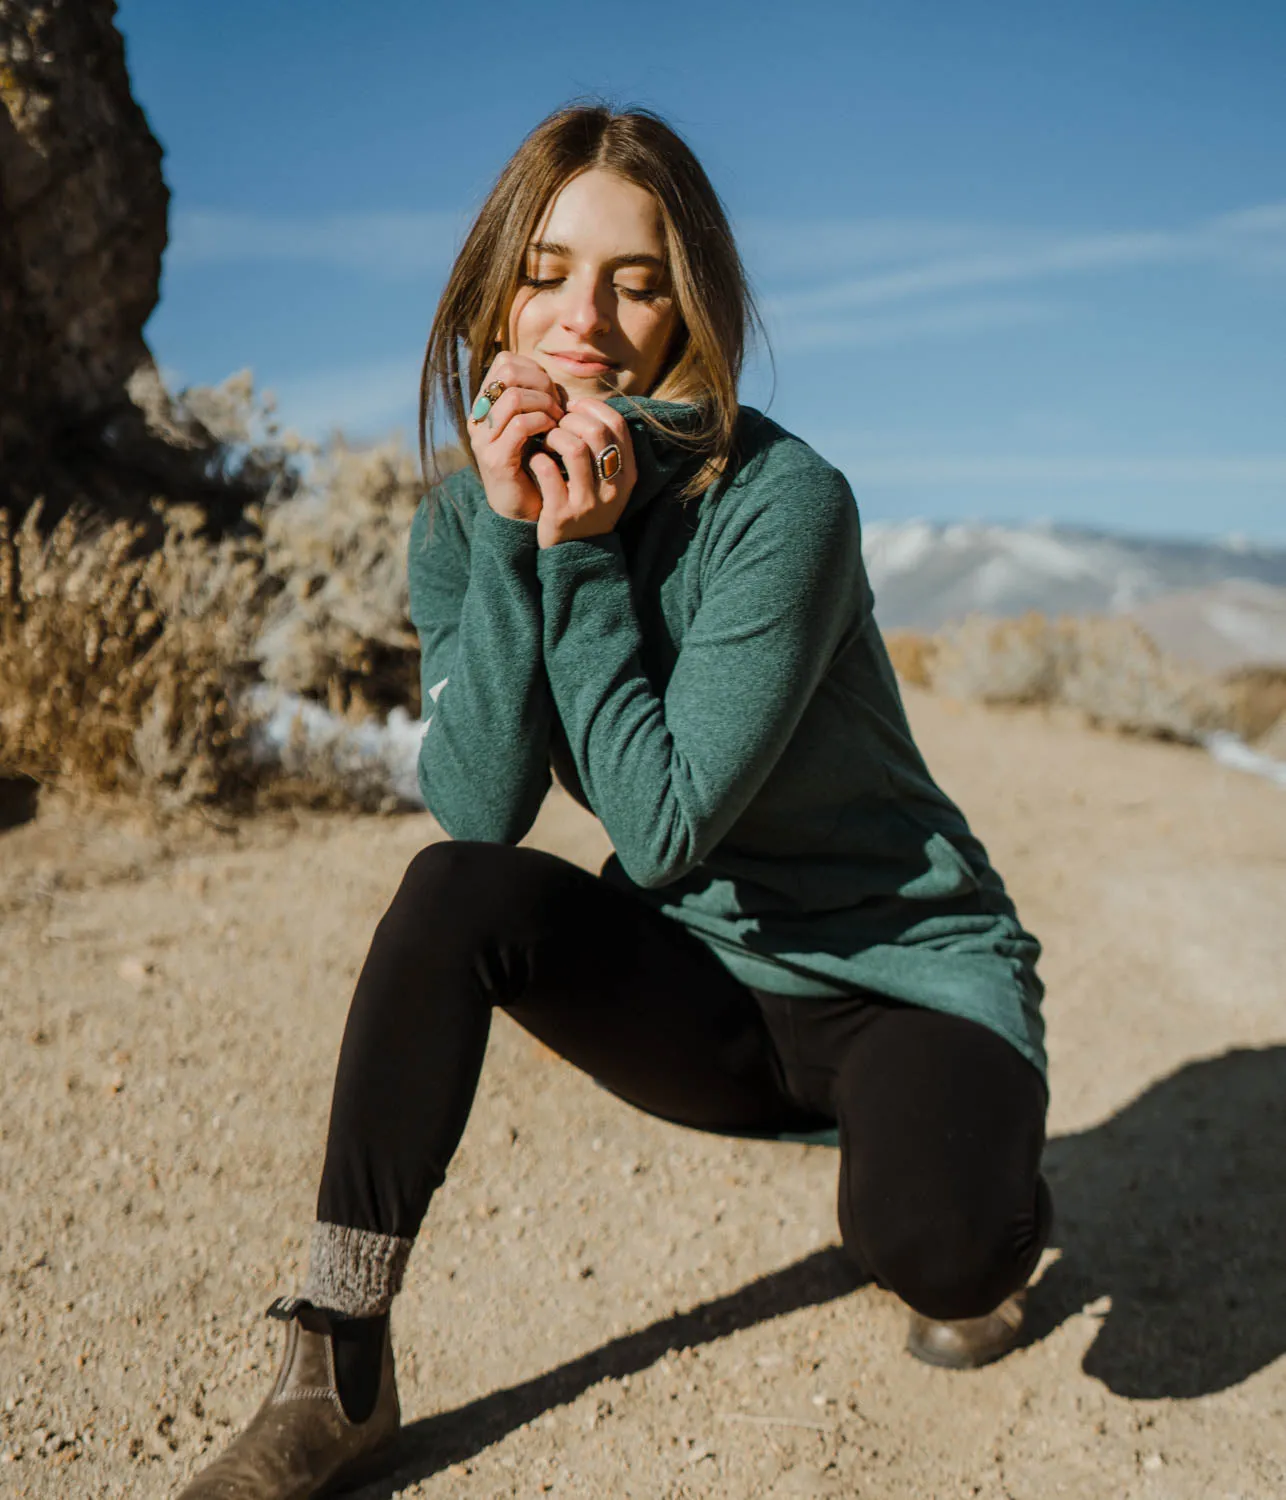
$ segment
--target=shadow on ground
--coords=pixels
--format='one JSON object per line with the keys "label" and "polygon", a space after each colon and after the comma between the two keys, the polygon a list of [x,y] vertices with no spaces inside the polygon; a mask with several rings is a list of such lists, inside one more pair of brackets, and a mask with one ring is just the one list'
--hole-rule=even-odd
{"label": "shadow on ground", "polygon": [[[1286,1047],[1236,1051],[1190,1064],[1156,1084],[1101,1126],[1049,1142],[1045,1167],[1056,1202],[1055,1246],[1063,1253],[1032,1292],[1027,1341],[1037,1342],[1087,1304],[1108,1295],[1111,1307],[1084,1361],[1084,1370],[1124,1398],[1194,1398],[1237,1384],[1286,1353],[1286,1257],[1281,1250],[1286,1201]],[[844,1296],[859,1284],[842,1252],[832,1246],[712,1302],[613,1340],[538,1377],[405,1427],[395,1472],[361,1491],[363,1500],[389,1500],[408,1485],[476,1455],[514,1430],[604,1379],[640,1372],[676,1348],[708,1343],[770,1319]]]}
{"label": "shadow on ground", "polygon": [[362,1500],[389,1500],[408,1485],[472,1457],[551,1408],[569,1402],[603,1379],[639,1373],[673,1350],[709,1343],[779,1316],[834,1300],[854,1290],[861,1283],[847,1259],[833,1246],[746,1285],[735,1292],[616,1339],[537,1377],[481,1398],[462,1407],[408,1424],[400,1439],[394,1472],[386,1479],[361,1489]]}
{"label": "shadow on ground", "polygon": [[1107,1295],[1112,1304],[1084,1361],[1084,1370],[1119,1395],[1134,1398],[1194,1398],[1234,1386],[1286,1353],[1286,1046],[1241,1050],[1185,1065],[1094,1129],[1052,1140],[1046,1151],[1046,1171],[1057,1207],[1053,1242],[1063,1253],[1032,1293],[1029,1337],[1038,1340],[1088,1303]]}

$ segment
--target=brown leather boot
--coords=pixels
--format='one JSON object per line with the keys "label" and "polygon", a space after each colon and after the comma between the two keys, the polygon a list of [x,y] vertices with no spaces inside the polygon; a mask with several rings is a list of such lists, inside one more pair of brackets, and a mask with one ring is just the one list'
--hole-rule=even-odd
{"label": "brown leather boot", "polygon": [[401,1425],[391,1340],[385,1335],[379,1394],[374,1411],[366,1421],[354,1424],[345,1415],[337,1390],[329,1319],[324,1311],[299,1298],[281,1298],[274,1302],[267,1313],[288,1323],[287,1342],[272,1390],[240,1436],[180,1492],[178,1500],[314,1500],[373,1477],[388,1465],[389,1448]]}
{"label": "brown leather boot", "polygon": [[915,1312],[911,1314],[906,1348],[914,1356],[932,1365],[954,1369],[972,1369],[991,1363],[1009,1352],[1017,1344],[1023,1325],[1026,1289],[1014,1293],[989,1313],[979,1317],[956,1320],[933,1320]]}

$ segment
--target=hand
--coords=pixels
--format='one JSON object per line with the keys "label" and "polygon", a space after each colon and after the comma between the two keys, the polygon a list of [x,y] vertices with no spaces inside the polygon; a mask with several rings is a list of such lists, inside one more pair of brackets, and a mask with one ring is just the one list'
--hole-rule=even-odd
{"label": "hand", "polygon": [[490,366],[480,385],[483,390],[496,379],[507,387],[481,422],[468,421],[468,437],[477,462],[488,504],[499,514],[518,520],[538,521],[542,508],[541,492],[522,464],[525,446],[534,437],[553,429],[565,414],[565,395],[543,368],[529,357],[502,352]]}
{"label": "hand", "polygon": [[[544,436],[543,443],[548,452],[534,453],[529,462],[543,501],[537,524],[537,545],[543,549],[561,542],[612,532],[637,480],[637,468],[626,418],[600,399],[589,397],[570,401],[562,419]],[[612,479],[599,479],[593,467],[593,456],[614,443],[620,449],[621,465]],[[568,474],[565,481],[550,453],[561,458]]]}

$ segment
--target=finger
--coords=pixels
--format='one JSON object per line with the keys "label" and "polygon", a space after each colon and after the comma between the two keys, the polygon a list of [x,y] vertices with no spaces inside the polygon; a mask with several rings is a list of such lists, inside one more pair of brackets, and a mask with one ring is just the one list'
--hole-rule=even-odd
{"label": "finger", "polygon": [[[480,417],[475,415],[476,406],[469,411],[470,436],[476,446],[501,430],[508,419],[519,411],[544,410],[556,421],[565,413],[551,392],[509,382],[499,381],[503,389],[492,399],[488,398],[486,406]],[[477,401],[495,390],[495,382],[481,386]]]}
{"label": "finger", "polygon": [[612,430],[595,415],[588,411],[567,411],[558,424],[563,431],[571,431],[582,437],[596,452],[618,440]]}
{"label": "finger", "polygon": [[565,506],[567,498],[567,487],[554,460],[547,453],[537,452],[530,457],[529,466],[534,480],[541,495],[543,505],[553,507]]}
{"label": "finger", "polygon": [[595,455],[614,445],[619,449],[620,465],[612,480],[620,480],[633,473],[634,453],[631,435],[624,416],[602,402],[589,398],[573,402],[559,424],[562,428],[576,431],[587,439]]}
{"label": "finger", "polygon": [[[584,439],[591,456],[591,471],[595,485],[609,485],[614,487],[626,481],[626,458],[630,451],[619,443],[609,428],[587,413],[579,413],[575,420],[570,412],[557,426],[560,432],[570,432]],[[602,454],[612,447],[616,447],[622,460],[610,478],[600,476],[595,456]]]}
{"label": "finger", "polygon": [[469,439],[475,455],[480,464],[505,463],[512,444],[523,440],[535,431],[545,430],[556,424],[554,417],[547,411],[538,409],[528,412],[517,412],[502,425],[491,422],[491,412],[480,422],[470,422]]}
{"label": "finger", "polygon": [[551,430],[557,425],[547,412],[540,411],[517,414],[509,420],[502,432],[489,442],[483,445],[488,452],[489,460],[502,467],[512,467],[519,461],[522,449],[532,437]]}
{"label": "finger", "polygon": [[506,423],[519,413],[544,412],[556,423],[563,414],[551,393],[521,386],[511,386],[505,390],[487,413],[491,421],[485,424],[492,427],[497,437],[504,428]]}
{"label": "finger", "polygon": [[560,425],[552,429],[544,438],[545,446],[558,454],[562,459],[567,470],[569,492],[579,504],[594,504],[597,500],[597,479],[593,467],[593,450],[582,436]]}
{"label": "finger", "polygon": [[590,414],[604,425],[618,444],[622,445],[623,452],[630,439],[629,428],[624,414],[609,405],[604,400],[593,397],[582,397],[574,400],[567,404],[567,414]]}
{"label": "finger", "polygon": [[560,400],[557,388],[552,378],[534,359],[503,350],[492,363],[483,382],[483,387],[496,380],[502,381],[507,387],[516,386],[547,392],[565,408],[565,400]]}

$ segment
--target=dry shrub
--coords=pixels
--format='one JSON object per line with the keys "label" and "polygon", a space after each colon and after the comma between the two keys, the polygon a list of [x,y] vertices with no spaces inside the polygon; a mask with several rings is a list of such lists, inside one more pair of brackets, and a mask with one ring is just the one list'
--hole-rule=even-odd
{"label": "dry shrub", "polygon": [[1255,748],[1259,753],[1286,763],[1286,713],[1283,713],[1270,728],[1255,740]]}
{"label": "dry shrub", "polygon": [[1241,669],[1225,675],[1224,684],[1230,701],[1232,718],[1230,727],[1243,738],[1252,743],[1274,740],[1286,732],[1286,666],[1264,666]]}
{"label": "dry shrub", "polygon": [[125,522],[104,526],[79,513],[69,513],[42,539],[37,505],[14,532],[6,512],[0,512],[0,775],[31,777],[42,783],[72,782],[93,790],[142,790],[173,805],[232,796],[244,776],[244,723],[235,707],[236,692],[250,671],[249,647],[256,629],[259,563],[252,546],[227,540],[215,547],[195,536],[201,513],[170,512],[162,546],[143,557],[136,550],[142,527]]}
{"label": "dry shrub", "polygon": [[293,495],[299,484],[300,458],[314,451],[315,445],[280,427],[276,417],[275,397],[255,390],[253,373],[248,369],[235,372],[217,385],[185,387],[175,394],[168,390],[154,367],[142,366],[128,382],[129,397],[152,437],[162,444],[170,460],[156,474],[168,500],[175,501],[198,479],[203,503],[214,512],[241,513],[237,501],[247,504]]}
{"label": "dry shrub", "polygon": [[1209,732],[1232,727],[1231,692],[1222,684],[1169,660],[1135,622],[1122,618],[1067,618],[1052,620],[1034,611],[1017,619],[993,620],[976,616],[944,629],[937,635],[929,669],[933,689],[991,704],[1065,704],[1081,710],[1092,723],[1134,733],[1198,744]]}
{"label": "dry shrub", "polygon": [[264,508],[265,571],[280,589],[268,605],[254,653],[267,684],[346,708],[352,703],[365,712],[418,705],[418,641],[408,619],[406,547],[411,521],[421,493],[417,462],[405,448],[394,442],[353,450],[337,439],[321,455],[300,496]]}
{"label": "dry shrub", "polygon": [[933,637],[910,629],[888,631],[885,637],[885,644],[894,670],[903,681],[914,686],[927,688],[931,686],[939,644]]}
{"label": "dry shrub", "polygon": [[1054,623],[1035,613],[1018,619],[994,621],[977,615],[939,631],[932,671],[933,686],[952,695],[993,704],[1040,704],[1058,701],[1058,688],[1065,672],[1067,653],[1065,636]]}
{"label": "dry shrub", "polygon": [[[373,728],[396,740],[405,729],[384,722],[393,707],[418,711],[418,643],[407,618],[406,541],[421,488],[413,456],[396,443],[354,450],[337,435],[320,450],[276,426],[271,397],[256,395],[249,371],[214,386],[170,394],[155,378],[132,392],[150,427],[178,455],[190,453],[217,511],[224,494],[261,500],[230,511],[237,524],[219,541],[208,509],[154,500],[144,523],[108,520],[83,508],[68,513],[41,537],[39,505],[17,526],[0,510],[0,776],[102,792],[142,794],[154,805],[234,800],[247,805],[388,806],[388,776],[351,750]],[[254,731],[267,697],[285,692],[335,716],[324,734],[291,736],[276,760],[262,756]],[[438,454],[442,473],[461,466],[462,453]]]}

